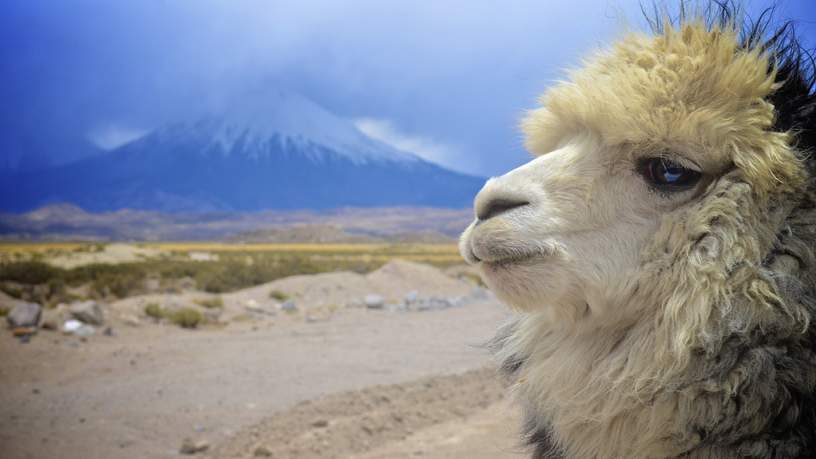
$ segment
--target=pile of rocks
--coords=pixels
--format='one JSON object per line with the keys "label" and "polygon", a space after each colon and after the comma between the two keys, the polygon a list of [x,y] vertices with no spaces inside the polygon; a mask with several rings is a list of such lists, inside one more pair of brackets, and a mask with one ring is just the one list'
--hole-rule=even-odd
{"label": "pile of rocks", "polygon": [[7,323],[13,334],[26,343],[40,329],[55,331],[61,329],[64,333],[84,337],[92,335],[96,332],[97,327],[104,325],[104,311],[102,305],[95,301],[85,301],[69,304],[61,304],[52,309],[45,309],[39,304],[17,300],[6,295],[0,293],[0,307],[7,311],[6,318]]}
{"label": "pile of rocks", "polygon": [[425,311],[439,310],[444,309],[464,306],[476,302],[488,300],[490,295],[488,291],[482,288],[476,287],[471,290],[468,294],[460,296],[449,297],[435,296],[422,296],[416,291],[410,291],[401,301],[394,303],[388,303],[381,295],[373,294],[366,295],[363,299],[362,303],[367,309],[382,310],[386,310],[394,312]]}

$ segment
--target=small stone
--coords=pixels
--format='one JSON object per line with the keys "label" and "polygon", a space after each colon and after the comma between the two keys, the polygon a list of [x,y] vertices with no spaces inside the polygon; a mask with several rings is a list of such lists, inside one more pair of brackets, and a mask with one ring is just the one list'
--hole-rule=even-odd
{"label": "small stone", "polygon": [[101,306],[95,301],[89,300],[91,301],[86,301],[74,303],[70,306],[70,314],[76,319],[87,324],[94,325],[102,325],[104,322],[104,314]]}
{"label": "small stone", "polygon": [[56,321],[52,320],[43,320],[41,327],[42,329],[51,331],[55,331],[59,329],[58,323]]}
{"label": "small stone", "polygon": [[106,327],[103,332],[104,335],[107,336],[111,337],[116,336],[116,334],[115,330],[111,327]]}
{"label": "small stone", "polygon": [[279,306],[281,310],[289,312],[297,311],[297,307],[293,300],[287,300]]}
{"label": "small stone", "polygon": [[372,309],[382,309],[385,303],[385,301],[383,297],[379,295],[375,294],[370,294],[365,296],[364,301],[367,308]]}
{"label": "small stone", "polygon": [[195,441],[189,438],[185,438],[183,441],[179,451],[182,454],[188,455],[192,455],[204,452],[209,449],[209,444],[205,441]]}
{"label": "small stone", "polygon": [[273,455],[272,451],[268,448],[264,446],[259,446],[254,450],[253,455],[255,457],[272,457]]}
{"label": "small stone", "polygon": [[24,327],[35,327],[38,325],[42,311],[41,305],[35,303],[17,302],[8,313],[6,319],[11,328]]}
{"label": "small stone", "polygon": [[328,427],[329,423],[326,419],[321,419],[314,421],[312,424],[313,427],[319,428],[323,428]]}

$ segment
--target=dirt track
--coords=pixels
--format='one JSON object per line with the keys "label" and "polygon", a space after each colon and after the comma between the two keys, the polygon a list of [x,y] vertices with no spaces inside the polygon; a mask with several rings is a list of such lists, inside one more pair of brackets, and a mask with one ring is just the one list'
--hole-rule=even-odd
{"label": "dirt track", "polygon": [[[219,457],[250,455],[259,444],[279,453],[272,457],[354,457],[370,459],[392,457],[515,457],[515,420],[500,399],[501,390],[490,369],[455,377],[411,382],[424,377],[457,374],[491,365],[486,352],[480,346],[507,315],[503,307],[490,303],[478,303],[464,307],[417,313],[391,313],[383,311],[349,310],[320,323],[277,322],[252,331],[250,324],[219,330],[184,331],[167,325],[120,329],[118,337],[94,336],[87,342],[43,330],[28,344],[20,344],[5,333],[0,339],[0,438],[4,458],[144,458],[177,457],[182,440],[187,437],[212,445],[208,455]],[[327,443],[306,456],[316,424]],[[292,441],[305,446],[301,455],[283,455]],[[360,400],[380,400],[383,395],[391,401],[362,410]],[[307,399],[311,407],[301,419],[295,415]],[[370,385],[402,385],[370,389]]]}

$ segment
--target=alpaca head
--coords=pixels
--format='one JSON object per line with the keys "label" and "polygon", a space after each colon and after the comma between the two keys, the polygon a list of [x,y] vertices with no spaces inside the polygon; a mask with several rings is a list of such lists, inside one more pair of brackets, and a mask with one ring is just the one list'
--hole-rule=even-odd
{"label": "alpaca head", "polygon": [[709,321],[714,305],[725,307],[736,294],[758,295],[766,302],[779,294],[755,282],[787,225],[786,220],[808,183],[807,147],[813,146],[814,106],[809,79],[798,73],[797,50],[762,46],[761,29],[744,36],[728,20],[714,25],[692,19],[674,27],[668,25],[656,35],[629,35],[608,51],[596,55],[567,81],[554,86],[541,99],[541,107],[528,113],[522,124],[527,147],[536,157],[527,164],[488,181],[475,200],[476,217],[459,242],[462,256],[479,266],[487,285],[505,302],[518,309],[540,314],[566,328],[636,321],[645,315],[661,314],[687,328]]}

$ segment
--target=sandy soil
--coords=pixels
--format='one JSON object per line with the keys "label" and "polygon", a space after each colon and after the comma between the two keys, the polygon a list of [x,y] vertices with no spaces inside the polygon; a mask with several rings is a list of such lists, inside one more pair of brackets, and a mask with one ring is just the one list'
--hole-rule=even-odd
{"label": "sandy soil", "polygon": [[95,252],[91,251],[87,252],[68,252],[47,258],[46,261],[51,265],[67,269],[97,263],[116,264],[140,261],[161,256],[164,253],[160,250],[136,246],[129,244],[117,244],[105,244],[100,251]]}
{"label": "sandy soil", "polygon": [[95,335],[85,340],[43,330],[26,345],[3,333],[0,340],[0,442],[3,458],[153,458],[178,457],[183,438],[210,444],[209,457],[252,457],[261,446],[260,457],[350,457],[365,459],[394,457],[485,458],[517,457],[514,411],[507,408],[486,351],[480,346],[506,317],[504,308],[490,301],[436,311],[401,313],[351,308],[322,321],[282,320],[239,322],[226,327],[189,331],[167,325],[119,326],[116,336]]}

